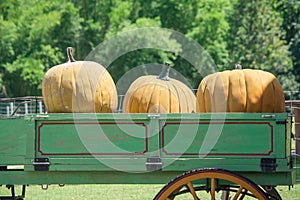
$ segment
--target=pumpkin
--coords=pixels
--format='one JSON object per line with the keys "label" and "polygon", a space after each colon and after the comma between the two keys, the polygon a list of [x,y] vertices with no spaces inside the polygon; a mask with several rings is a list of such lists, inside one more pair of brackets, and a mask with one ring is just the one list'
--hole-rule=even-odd
{"label": "pumpkin", "polygon": [[89,61],[76,61],[72,54],[72,48],[68,46],[67,51],[69,62],[55,66],[49,69],[45,75],[42,84],[42,92],[45,105],[48,113],[93,112],[99,113],[100,112],[112,112],[116,110],[118,98],[115,85],[113,79],[105,68],[101,65],[95,62]]}
{"label": "pumpkin", "polygon": [[196,96],[197,98],[197,112],[257,112],[268,113],[285,112],[285,102],[283,90],[279,82],[275,76],[268,72],[260,70],[243,69],[238,64],[235,70],[229,70],[212,74],[207,76],[200,82]]}
{"label": "pumpkin", "polygon": [[123,103],[123,112],[132,113],[190,113],[196,111],[196,98],[194,94],[191,89],[181,82],[175,79],[169,78],[170,65],[168,63],[163,69],[159,76],[149,75],[142,76],[135,80],[130,86],[128,90],[125,95]]}

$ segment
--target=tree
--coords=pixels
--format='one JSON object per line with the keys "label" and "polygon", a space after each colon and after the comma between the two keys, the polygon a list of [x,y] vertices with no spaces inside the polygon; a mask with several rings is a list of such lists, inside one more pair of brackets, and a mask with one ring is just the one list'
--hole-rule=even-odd
{"label": "tree", "polygon": [[227,0],[218,1],[211,0],[203,2],[199,1],[197,7],[198,7],[198,11],[192,26],[187,35],[198,41],[200,45],[202,45],[204,49],[208,52],[215,62],[219,70],[222,70],[227,64],[228,60],[227,41],[225,40],[227,33],[229,29],[229,25],[226,18],[228,10],[230,10],[230,2]]}
{"label": "tree", "polygon": [[[228,69],[236,63],[240,63],[246,68],[257,68],[269,71],[278,76],[285,89],[293,90],[298,86],[295,80],[300,81],[299,46],[300,42],[299,27],[299,5],[290,0],[245,0],[222,0],[192,1],[180,0],[111,0],[106,1],[96,0],[76,0],[64,1],[58,0],[50,1],[42,0],[38,1],[2,0],[0,4],[0,96],[41,95],[41,83],[44,73],[51,67],[67,61],[65,51],[68,46],[74,47],[74,55],[77,60],[88,59],[90,53],[96,50],[99,45],[125,31],[146,27],[166,28],[174,32],[170,35],[166,34],[161,40],[157,39],[162,32],[157,33],[158,37],[145,33],[149,48],[137,49],[130,51],[109,63],[108,68],[116,82],[125,74],[137,66],[144,66],[150,63],[162,64],[166,61],[171,61],[174,68],[187,79],[194,89],[204,76],[215,71]],[[109,58],[113,53],[130,49],[125,46],[120,46],[113,44],[114,48],[103,53]],[[160,42],[169,48],[154,49],[150,47],[156,45]],[[194,46],[191,41],[196,41],[201,45],[202,51],[194,50],[200,47]],[[98,60],[100,64],[108,64],[107,59],[103,57]],[[191,62],[185,58],[188,54],[197,61]],[[184,34],[185,38],[191,38],[187,41],[179,34]],[[199,67],[205,71],[205,73],[199,73]],[[115,41],[123,44],[125,41]],[[153,73],[149,71],[144,70],[145,73]],[[135,37],[141,39],[140,34]],[[175,51],[168,51],[171,47]],[[132,44],[137,41],[133,39]]]}
{"label": "tree", "polygon": [[[283,19],[282,24],[282,26],[285,31],[285,35],[283,35],[283,39],[285,39],[289,45],[289,49],[293,63],[293,73],[295,76],[297,82],[299,83],[300,81],[300,16],[300,3],[299,1],[289,0],[274,0],[273,4],[275,9],[280,13]],[[296,89],[296,87],[293,88]]]}
{"label": "tree", "polygon": [[14,1],[4,0],[0,2],[0,38],[1,38],[0,43],[0,56],[1,54],[0,61],[0,97],[7,97],[6,86],[3,80],[5,77],[4,78],[5,68],[5,63],[9,61],[14,60],[13,59],[15,55],[15,51],[13,46],[15,42],[17,39],[17,32],[16,25],[9,19],[13,17],[13,13],[10,12],[11,8],[17,10],[17,6],[15,5],[19,3],[19,1]]}
{"label": "tree", "polygon": [[[76,16],[76,10],[71,3],[62,4],[58,1],[51,2],[45,0],[37,2],[31,1],[17,1],[13,4],[6,4],[5,11],[2,15],[0,22],[5,29],[0,28],[0,34],[4,36],[5,40],[2,40],[5,45],[0,45],[0,52],[4,52],[5,57],[1,61],[1,69],[4,83],[9,96],[41,95],[41,84],[44,73],[51,67],[62,62],[64,57],[60,49],[65,49],[71,43],[76,40],[75,34],[70,36],[68,32],[74,32],[74,16]],[[70,26],[65,25],[70,21]],[[68,35],[71,39],[67,40]]]}
{"label": "tree", "polygon": [[101,42],[104,40],[106,33],[109,28],[110,24],[110,18],[108,14],[113,7],[113,0],[104,1],[98,0],[71,0],[71,1],[76,9],[76,12],[71,15],[70,18],[75,14],[79,16],[79,18],[77,18],[79,25],[73,26],[73,29],[76,28],[78,29],[77,33],[76,46],[76,57],[81,60],[85,58],[89,53],[92,50]]}
{"label": "tree", "polygon": [[234,6],[233,11],[229,19],[230,27],[230,31],[228,36],[229,48],[232,67],[236,62],[244,66],[244,68],[260,69],[272,72],[274,74],[278,77],[284,89],[291,89],[296,87],[297,85],[292,71],[293,69],[292,61],[288,50],[290,46],[282,39],[285,32],[281,30],[282,19],[279,13],[274,10],[270,2],[265,0],[238,0]]}
{"label": "tree", "polygon": [[[167,15],[164,19],[169,19],[165,24],[175,26],[170,28],[184,32],[186,36],[199,43],[205,53],[201,54],[197,51],[194,51],[199,55],[193,55],[195,58],[198,57],[200,62],[197,69],[181,57],[176,57],[175,66],[190,82],[193,88],[197,88],[203,76],[208,75],[205,73],[199,73],[199,68],[211,68],[210,73],[223,69],[228,63],[228,54],[226,36],[229,29],[229,25],[226,18],[228,10],[230,10],[230,1],[226,0],[217,1],[211,0],[206,1],[195,1],[189,4],[187,4],[182,1],[174,1],[168,6],[177,8],[171,15]],[[203,54],[211,61],[201,61]],[[193,54],[193,50],[187,50],[188,47],[183,49],[183,51],[188,51],[189,54]],[[166,14],[168,9],[165,9],[164,15]],[[170,20],[175,17],[176,20]]]}
{"label": "tree", "polygon": [[[139,31],[135,32],[130,32],[130,30],[135,30],[141,28],[152,27],[161,27],[161,20],[158,16],[150,18],[144,11],[145,16],[142,16],[140,11],[144,9],[142,1],[129,0],[125,1],[117,0],[112,0],[103,8],[107,7],[105,15],[109,18],[102,18],[101,16],[97,16],[99,22],[106,24],[105,29],[102,29],[103,37],[98,38],[98,43],[94,42],[91,44],[94,46],[91,53],[96,54],[100,54],[93,57],[89,57],[86,59],[92,59],[107,67],[116,83],[129,71],[136,67],[151,63],[160,63],[162,64],[172,58],[174,59],[174,55],[161,49],[151,48],[161,42],[169,46],[173,45],[174,49],[178,50],[177,45],[172,43],[176,40],[170,40],[166,41],[167,36],[160,38],[160,33],[158,32],[155,38],[153,34],[144,31],[140,29],[140,34],[138,34]],[[97,44],[101,46],[105,43],[105,48],[98,48]],[[126,89],[120,89],[121,94],[124,94]],[[145,69],[144,74],[151,73]],[[91,16],[87,14],[87,19],[91,18]],[[118,54],[121,57],[113,57]],[[131,44],[128,40],[132,40]],[[157,75],[160,71],[156,71]]]}

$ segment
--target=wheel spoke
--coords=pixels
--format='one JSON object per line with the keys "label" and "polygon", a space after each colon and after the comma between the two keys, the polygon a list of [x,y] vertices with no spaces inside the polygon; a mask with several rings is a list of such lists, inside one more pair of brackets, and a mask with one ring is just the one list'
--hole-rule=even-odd
{"label": "wheel spoke", "polygon": [[195,200],[199,200],[199,198],[197,196],[194,188],[192,182],[188,182],[187,187],[188,185],[188,188],[194,199]]}
{"label": "wheel spoke", "polygon": [[[234,173],[226,170],[214,169],[200,169],[198,170],[192,170],[181,175],[177,177],[166,185],[160,192],[156,195],[155,200],[171,200],[183,197],[185,197],[185,195],[192,196],[194,200],[199,200],[201,194],[201,198],[215,200],[218,191],[223,191],[222,200],[241,200],[247,198],[263,200],[269,200],[268,195],[256,184],[250,180],[244,177]],[[224,181],[222,180],[226,181],[226,185],[218,185]],[[195,193],[199,191],[205,191],[208,193],[197,193]],[[199,185],[194,183],[199,180]],[[183,189],[181,188],[186,187]]]}
{"label": "wheel spoke", "polygon": [[[222,192],[222,196],[221,199],[224,200],[230,200],[230,191],[229,190],[225,190]],[[229,188],[228,187],[228,189],[229,189]]]}
{"label": "wheel spoke", "polygon": [[239,200],[243,200],[246,195],[246,193],[249,191],[246,189],[245,188],[244,193],[242,193],[242,195],[239,199]]}
{"label": "wheel spoke", "polygon": [[211,180],[211,200],[215,200],[215,180],[213,177]]}
{"label": "wheel spoke", "polygon": [[241,185],[233,198],[233,200],[237,200],[243,189],[243,188]]}
{"label": "wheel spoke", "polygon": [[[183,187],[184,186],[181,186],[179,187],[175,190],[174,190],[173,194],[175,194],[180,191]],[[176,195],[172,196],[174,197],[168,197],[167,200],[173,200],[174,199]]]}

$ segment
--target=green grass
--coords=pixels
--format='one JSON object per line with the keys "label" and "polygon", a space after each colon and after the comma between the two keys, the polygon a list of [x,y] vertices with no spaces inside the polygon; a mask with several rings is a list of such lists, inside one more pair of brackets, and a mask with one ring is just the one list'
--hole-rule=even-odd
{"label": "green grass", "polygon": [[[26,199],[33,200],[63,200],[84,200],[88,199],[91,200],[96,199],[103,200],[108,199],[112,200],[114,199],[118,200],[145,199],[153,199],[153,198],[163,185],[105,185],[65,185],[64,187],[60,187],[57,185],[50,185],[47,190],[42,190],[40,186],[31,186],[27,187],[26,194]],[[3,187],[0,190],[0,194],[9,194],[9,190]],[[18,191],[20,194],[20,189]]]}
{"label": "green grass", "polygon": [[296,185],[293,186],[295,187],[291,187],[289,191],[289,187],[285,186],[281,186],[277,188],[277,189],[281,196],[283,200],[299,200],[300,198],[300,184],[296,184]]}
{"label": "green grass", "polygon": [[[137,199],[142,200],[153,199],[154,195],[164,186],[162,185],[105,185],[67,185],[63,187],[59,187],[58,185],[50,185],[48,190],[42,190],[40,186],[31,186],[27,187],[26,194],[26,199],[31,200],[70,200],[85,200],[87,199],[92,200],[96,199],[105,200],[107,199],[112,200],[132,200]],[[300,200],[300,184],[294,186],[291,190],[286,186],[276,187],[284,200]],[[9,195],[9,190],[2,186],[0,189],[0,195]],[[20,194],[20,187],[17,187],[16,193]]]}

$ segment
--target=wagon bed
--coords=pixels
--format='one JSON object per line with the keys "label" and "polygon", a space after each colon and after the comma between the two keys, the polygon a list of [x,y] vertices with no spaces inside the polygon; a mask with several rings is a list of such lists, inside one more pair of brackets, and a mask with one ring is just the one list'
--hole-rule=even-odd
{"label": "wagon bed", "polygon": [[[212,180],[216,179],[220,182],[212,184],[217,188],[234,179],[227,180],[225,176],[201,178],[203,173],[215,175],[221,170],[222,175],[229,173],[229,177],[237,176],[245,178],[256,185],[271,188],[278,185],[292,185],[296,183],[296,163],[291,154],[291,137],[292,117],[287,113],[219,113],[201,114],[197,113],[185,114],[126,114],[122,113],[104,114],[27,114],[23,116],[14,116],[0,119],[1,132],[0,137],[0,185],[55,184],[93,184],[108,183],[117,184],[121,183],[140,184],[144,183],[149,184],[166,183],[178,176],[184,180],[193,176],[199,177],[193,183],[205,185],[211,191]],[[171,187],[168,183],[166,188],[162,189],[163,194]],[[170,185],[179,184],[176,178]],[[156,199],[165,199],[158,195]]]}

